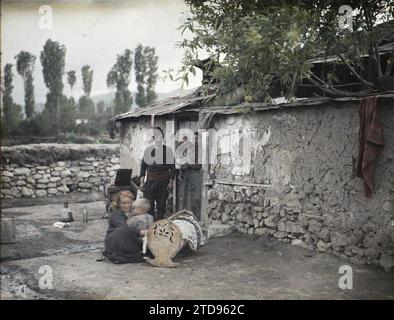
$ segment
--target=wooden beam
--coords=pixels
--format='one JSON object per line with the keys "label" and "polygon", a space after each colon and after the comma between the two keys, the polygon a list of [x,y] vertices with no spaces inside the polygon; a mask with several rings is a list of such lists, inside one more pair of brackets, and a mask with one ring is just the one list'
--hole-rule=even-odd
{"label": "wooden beam", "polygon": [[256,187],[263,188],[273,188],[274,186],[270,184],[262,184],[250,183],[238,182],[219,180],[214,180],[215,185],[216,184],[220,184],[238,186]]}

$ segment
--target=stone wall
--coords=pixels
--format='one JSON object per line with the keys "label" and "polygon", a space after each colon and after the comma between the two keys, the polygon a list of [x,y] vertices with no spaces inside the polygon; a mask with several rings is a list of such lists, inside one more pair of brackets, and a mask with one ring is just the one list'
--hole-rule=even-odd
{"label": "stone wall", "polygon": [[0,198],[12,199],[26,197],[31,198],[51,196],[73,192],[81,192],[102,191],[104,184],[110,183],[115,176],[117,171],[120,167],[119,162],[119,145],[78,145],[39,144],[32,145],[9,147],[2,148],[1,183]]}
{"label": "stone wall", "polygon": [[[210,223],[231,225],[240,232],[252,235],[270,235],[282,241],[323,252],[329,252],[353,262],[380,264],[388,269],[394,265],[394,111],[392,101],[379,101],[380,120],[384,128],[385,147],[375,162],[375,189],[372,200],[364,196],[361,178],[356,177],[359,120],[358,115],[358,102],[351,102],[282,109],[257,113],[252,116],[216,116],[214,123],[215,130],[219,130],[215,140],[219,149],[219,156],[210,167],[213,186],[208,192],[208,214]],[[250,136],[251,146],[250,160],[239,162],[232,151],[244,143],[234,133],[247,131]],[[225,148],[225,141],[230,141],[229,147]]]}

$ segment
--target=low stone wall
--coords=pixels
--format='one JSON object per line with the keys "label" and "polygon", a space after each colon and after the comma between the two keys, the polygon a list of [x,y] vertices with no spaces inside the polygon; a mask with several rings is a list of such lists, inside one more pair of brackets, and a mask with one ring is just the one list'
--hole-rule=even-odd
{"label": "low stone wall", "polygon": [[[110,183],[119,168],[119,145],[78,145],[38,144],[34,145],[9,147],[2,148],[1,183],[0,198],[12,199],[26,197],[31,198],[51,196],[73,192],[81,192],[102,191],[104,184]],[[30,163],[26,162],[30,159]]]}

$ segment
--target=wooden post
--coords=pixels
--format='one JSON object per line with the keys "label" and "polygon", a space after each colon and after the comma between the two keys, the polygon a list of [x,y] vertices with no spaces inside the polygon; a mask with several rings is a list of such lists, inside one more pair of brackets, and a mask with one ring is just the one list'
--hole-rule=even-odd
{"label": "wooden post", "polygon": [[16,239],[16,231],[15,222],[14,218],[1,218],[1,238],[0,243],[2,244],[6,244],[15,243]]}
{"label": "wooden post", "polygon": [[211,150],[210,145],[211,143],[209,135],[209,131],[202,131],[201,153],[202,171],[203,176],[202,180],[201,199],[201,215],[200,219],[202,224],[204,228],[208,228],[208,208],[207,210],[208,205],[208,201],[207,197],[209,181],[210,171],[209,173],[210,167],[210,163],[211,159],[210,154]]}
{"label": "wooden post", "polygon": [[[170,120],[166,120],[166,138],[165,136],[166,142],[165,140],[166,145],[170,147],[173,152],[175,158],[176,155],[176,145],[175,141],[176,137],[176,133],[178,129],[177,126],[177,120],[174,115],[173,115]],[[172,196],[172,201],[173,211],[172,213],[177,211],[178,210],[177,205],[177,178],[175,177],[173,185]]]}

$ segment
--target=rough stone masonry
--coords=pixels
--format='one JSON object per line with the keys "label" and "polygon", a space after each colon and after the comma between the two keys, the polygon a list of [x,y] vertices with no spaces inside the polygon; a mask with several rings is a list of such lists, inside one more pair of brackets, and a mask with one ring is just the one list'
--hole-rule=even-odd
{"label": "rough stone masonry", "polygon": [[68,145],[46,144],[37,144],[37,145],[6,147],[2,148],[1,183],[1,189],[0,194],[1,198],[12,199],[16,199],[24,197],[29,198],[36,198],[50,196],[54,196],[71,192],[77,192],[88,193],[94,191],[102,191],[104,184],[109,183],[111,179],[116,175],[116,171],[120,168],[119,161],[119,146],[115,145]]}
{"label": "rough stone masonry", "polygon": [[[222,148],[216,162],[209,167],[213,186],[208,192],[208,211],[210,224],[226,224],[243,233],[253,235],[270,235],[282,241],[324,252],[329,252],[356,263],[381,264],[387,271],[394,265],[394,111],[392,101],[386,102],[379,101],[380,120],[384,128],[385,148],[375,162],[375,189],[372,200],[365,198],[362,186],[362,180],[356,176],[359,119],[358,114],[358,102],[339,103],[320,106],[310,106],[266,111],[249,115],[216,116],[214,126],[218,132],[217,143],[230,140],[233,146],[242,142],[232,138],[229,130],[220,133],[220,129],[231,128],[231,132],[249,131],[252,144],[250,162],[238,164],[229,150]],[[229,165],[222,165],[223,160],[228,160]]]}

